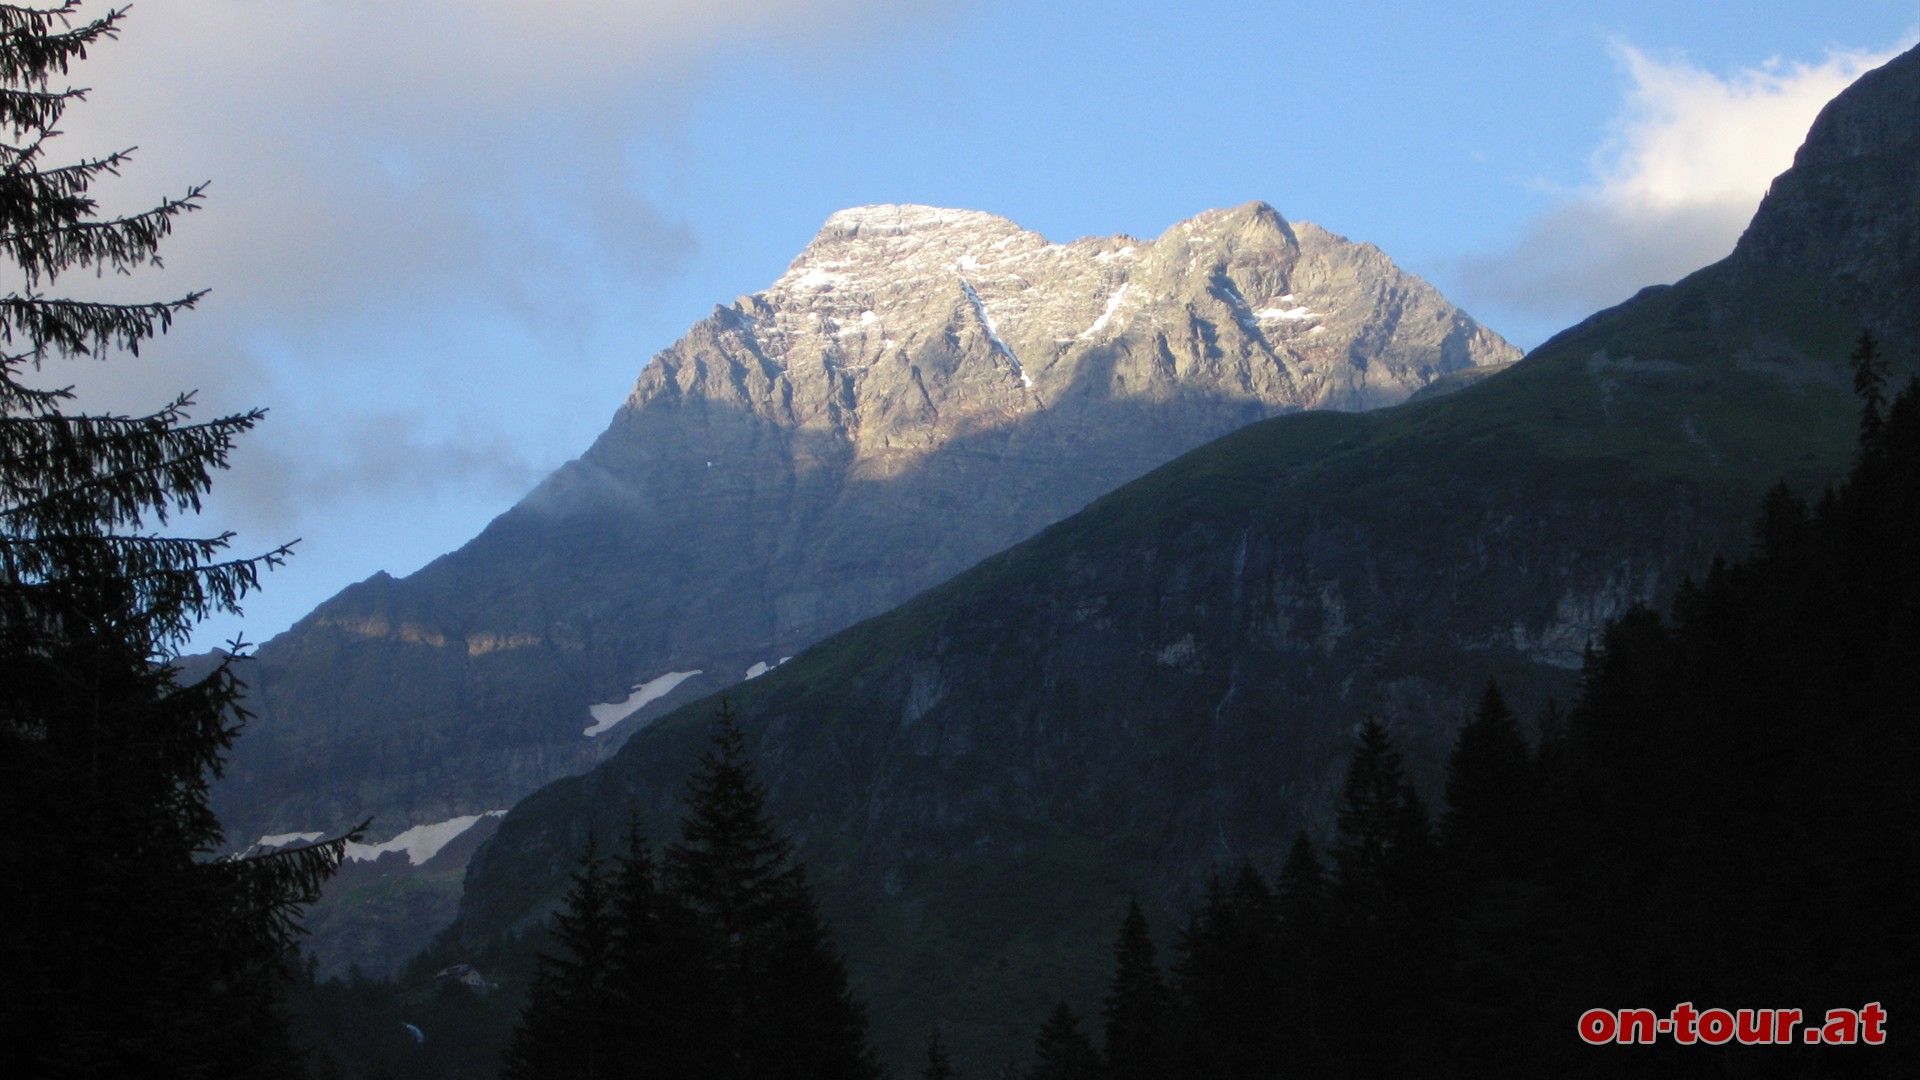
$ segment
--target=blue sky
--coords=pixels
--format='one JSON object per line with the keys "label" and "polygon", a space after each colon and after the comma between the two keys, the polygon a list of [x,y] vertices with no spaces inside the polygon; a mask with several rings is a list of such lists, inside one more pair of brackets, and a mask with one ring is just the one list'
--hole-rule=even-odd
{"label": "blue sky", "polygon": [[874,202],[921,202],[994,211],[1057,240],[1122,232],[1148,238],[1203,209],[1255,200],[1382,249],[1518,344],[1529,346],[1589,311],[1722,256],[1821,103],[1858,72],[1915,40],[1920,0],[1687,4],[1624,2],[1077,3],[915,0],[279,0],[142,0],[122,36],[74,72],[95,94],[65,123],[69,152],[139,144],[139,160],[102,196],[111,210],[212,179],[210,202],[172,240],[165,273],[99,286],[115,296],[211,287],[213,295],[149,356],[53,374],[104,407],[136,409],[195,386],[207,411],[265,405],[272,411],[217,488],[206,527],[238,529],[243,550],[303,537],[296,561],[272,576],[243,619],[211,622],[198,643],[275,634],[339,588],[381,569],[405,574],[466,539],[601,431],[647,359],[718,304],[769,285],[834,209]]}

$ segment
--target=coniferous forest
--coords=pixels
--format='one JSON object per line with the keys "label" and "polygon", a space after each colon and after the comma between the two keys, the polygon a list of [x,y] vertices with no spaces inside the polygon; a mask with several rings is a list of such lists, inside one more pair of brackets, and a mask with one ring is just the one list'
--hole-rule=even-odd
{"label": "coniferous forest", "polygon": [[[1877,1005],[1896,1018],[1914,998],[1916,936],[1906,898],[1915,886],[1912,703],[1920,685],[1920,387],[1886,399],[1886,366],[1868,337],[1853,356],[1862,406],[1857,460],[1846,479],[1811,504],[1778,487],[1758,510],[1751,551],[1683,587],[1667,614],[1641,608],[1618,620],[1590,653],[1578,699],[1523,720],[1492,683],[1460,729],[1434,809],[1426,807],[1382,722],[1361,723],[1330,837],[1299,835],[1279,868],[1223,867],[1164,951],[1138,902],[1118,922],[1108,992],[1081,1012],[1063,1000],[1039,1018],[1027,1058],[973,1074],[1036,1080],[1191,1078],[1612,1075],[1904,1076],[1913,1058],[1894,1036],[1879,1045],[1807,1046],[1800,1038],[1833,1010]],[[860,1012],[785,841],[771,829],[737,729],[726,716],[689,791],[682,839],[656,860],[636,825],[610,857],[589,850],[532,973],[503,1076],[877,1076]],[[1800,1009],[1807,1019],[1790,1046],[1661,1040],[1655,1045],[1588,1045],[1576,1025],[1589,1008],[1669,1010],[1683,1001],[1707,1010]],[[966,1077],[936,1028],[915,1075]],[[394,1052],[438,1076],[429,1055],[396,1042]],[[370,1024],[395,1014],[362,1006],[337,1013]]]}
{"label": "coniferous forest", "polygon": [[765,814],[765,795],[745,757],[743,737],[723,708],[712,749],[690,781],[681,841],[666,848],[659,871],[637,824],[631,826],[610,869],[591,844],[554,926],[555,951],[539,956],[521,1023],[508,1048],[503,1076],[511,1080],[632,1075],[879,1078],[880,1070],[867,1043],[864,1014],[848,990],[845,970],[824,929],[801,866],[791,862],[791,842],[774,831]]}
{"label": "coniferous forest", "polygon": [[1576,1026],[1588,1009],[1712,1010],[1799,1009],[1816,1029],[1833,1009],[1906,1014],[1920,969],[1911,898],[1920,881],[1915,702],[1920,700],[1920,385],[1885,399],[1886,364],[1869,336],[1852,357],[1862,409],[1857,460],[1846,479],[1810,505],[1782,486],[1769,493],[1755,520],[1752,551],[1683,586],[1666,615],[1642,608],[1615,622],[1588,657],[1578,701],[1522,724],[1493,684],[1457,737],[1438,814],[1427,813],[1382,724],[1365,723],[1349,766],[1334,835],[1319,846],[1302,834],[1272,880],[1248,865],[1212,880],[1163,968],[1136,905],[1120,925],[1101,1047],[1063,1002],[1038,1028],[1029,1080],[1081,1077],[1468,1076],[1909,1076],[1917,1059],[1896,1034],[1844,1048],[1804,1044],[1744,1046],[1705,1028],[1691,1046],[1665,1036],[1652,1045],[1588,1045]]}

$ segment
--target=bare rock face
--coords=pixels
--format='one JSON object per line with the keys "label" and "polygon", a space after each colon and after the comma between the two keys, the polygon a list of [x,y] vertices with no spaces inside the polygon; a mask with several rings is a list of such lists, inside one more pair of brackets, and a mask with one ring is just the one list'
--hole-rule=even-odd
{"label": "bare rock face", "polygon": [[1910,52],[1869,73],[1823,109],[1796,155],[1794,167],[1776,179],[1740,245],[1731,268],[1739,282],[1752,287],[1785,270],[1799,275],[1785,295],[1766,295],[1766,303],[1803,305],[1819,311],[1872,314],[1867,327],[1884,339],[1892,355],[1920,353],[1920,311],[1908,301],[1919,284],[1914,271],[1920,260],[1920,132],[1920,54]]}
{"label": "bare rock face", "polygon": [[[1684,579],[1747,547],[1763,492],[1780,482],[1816,498],[1855,452],[1860,413],[1845,359],[1862,327],[1883,335],[1900,376],[1913,368],[1920,325],[1920,48],[1861,80],[1828,108],[1732,256],[1583,321],[1498,376],[1391,411],[1286,415],[1210,442],[902,605],[835,635],[731,695],[777,819],[794,837],[892,1061],[913,1060],[931,1023],[990,1063],[1023,1050],[1033,1020],[1060,998],[1097,1002],[1109,983],[1112,931],[1131,894],[1178,926],[1210,870],[1280,866],[1300,828],[1325,841],[1358,725],[1372,717],[1389,724],[1410,770],[1436,790],[1459,723],[1494,677],[1525,717],[1573,694],[1586,648],[1635,603],[1664,604]],[[1377,255],[1252,207],[1195,218],[1154,243],[1082,241],[1108,277],[1073,302],[1020,289],[1033,253],[999,276],[966,269],[1004,354],[962,298],[925,301],[949,316],[955,346],[906,351],[944,425],[965,408],[977,428],[901,471],[926,483],[885,488],[887,497],[919,498],[931,524],[851,500],[809,519],[828,549],[851,544],[854,507],[910,535],[937,535],[1081,438],[1098,441],[1089,471],[1188,422],[1197,432],[1232,412],[1366,403],[1418,370],[1416,341],[1440,354],[1472,344]],[[566,852],[640,814],[670,822],[708,734],[711,702],[693,701],[631,739],[610,762],[522,799],[472,861],[452,939],[476,945],[539,916],[567,882]],[[834,286],[808,295],[837,325],[894,310]],[[808,262],[841,241],[831,227],[787,281],[851,271]],[[849,473],[887,450],[857,447],[869,431],[842,439]],[[953,358],[966,374],[928,382],[934,358]],[[1020,409],[1040,397],[1021,424],[995,421],[991,408]],[[885,544],[863,548],[871,569],[895,565]],[[638,416],[666,399],[643,382]],[[991,469],[958,447],[999,456]]]}
{"label": "bare rock face", "polygon": [[655,714],[773,666],[818,639],[897,604],[1189,449],[1259,419],[1303,409],[1363,410],[1396,403],[1445,374],[1514,360],[1518,352],[1378,252],[1255,204],[1198,215],[1150,242],[1115,236],[1057,244],[992,214],[914,206],[871,206],[837,213],[768,290],[720,307],[645,367],[633,392],[599,440],[466,546],[402,581],[380,575],[345,591],[263,649],[249,673],[256,712],[218,795],[234,838],[335,827],[374,814],[376,839],[413,826],[504,808],[542,783],[593,765]]}
{"label": "bare rock face", "polygon": [[[901,600],[1188,449],[1257,419],[1306,408],[1364,409],[1397,403],[1446,372],[1514,360],[1517,352],[1378,252],[1305,224],[1295,230],[1263,203],[1196,216],[1150,244],[1121,236],[1056,244],[991,214],[913,206],[865,207],[838,213],[771,289],[718,310],[648,366],[625,406],[595,448],[528,499],[528,507],[562,516],[597,513],[618,499],[647,514],[700,505],[698,516],[731,518],[730,551],[750,557],[721,572],[734,610],[761,605],[758,624],[713,635],[689,625],[670,666],[703,666],[714,653],[760,648],[769,661]],[[650,677],[658,662],[636,666],[634,679]]]}
{"label": "bare rock face", "polygon": [[[1131,448],[1115,469],[1132,476],[1165,460],[1164,446],[1101,426],[1112,408],[1187,405],[1161,422],[1171,437],[1199,422],[1213,430],[1237,417],[1315,408],[1359,410],[1398,403],[1445,372],[1516,359],[1518,353],[1369,245],[1356,245],[1309,224],[1294,229],[1269,207],[1257,203],[1184,221],[1150,244],[1122,236],[1056,244],[990,214],[912,206],[863,207],[838,213],[770,290],[720,309],[652,363],[589,462],[640,468],[695,447],[650,447],[647,421],[670,400],[724,404],[794,435],[799,469],[841,466],[852,480],[893,480],[953,443],[979,441],[1056,472],[1078,467],[1067,443],[1092,438]],[[737,453],[739,446],[714,444],[704,449]]]}

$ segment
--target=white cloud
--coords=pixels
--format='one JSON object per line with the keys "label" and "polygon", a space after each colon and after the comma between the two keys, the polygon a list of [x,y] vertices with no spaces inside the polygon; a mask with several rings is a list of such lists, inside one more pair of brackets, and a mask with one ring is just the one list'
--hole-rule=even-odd
{"label": "white cloud", "polygon": [[[238,297],[234,318],[272,322],[278,332],[319,329],[364,311],[407,310],[428,299],[456,296],[541,309],[611,276],[642,282],[674,270],[694,247],[690,227],[666,217],[635,189],[630,156],[673,153],[671,134],[711,62],[747,44],[805,49],[831,23],[871,21],[880,0],[572,0],[544,5],[510,0],[199,0],[135,6],[120,41],[104,44],[74,75],[96,93],[68,119],[67,150],[142,147],[128,177],[100,194],[131,207],[211,177],[210,206],[169,244],[170,262]],[[525,281],[549,283],[529,294]]]}
{"label": "white cloud", "polygon": [[[197,386],[201,418],[267,403],[273,414],[236,457],[236,472],[216,485],[213,526],[277,541],[292,531],[309,537],[303,556],[275,579],[312,604],[347,580],[312,577],[418,565],[419,553],[393,554],[394,538],[341,522],[405,521],[408,542],[431,552],[450,549],[532,480],[581,448],[618,399],[587,374],[631,378],[654,343],[625,340],[633,306],[684,268],[699,246],[693,227],[663,205],[649,181],[678,169],[685,122],[716,66],[768,51],[803,57],[913,28],[937,0],[144,0],[132,6],[119,40],[98,44],[70,77],[93,92],[63,120],[55,158],[138,146],[133,163],[93,191],[107,213],[137,210],[210,179],[206,211],[188,216],[163,248],[167,268],[122,280],[62,279],[74,295],[151,299],[210,286],[207,302],[137,360],[49,365],[44,381],[78,384],[85,407],[138,411]],[[417,507],[466,508],[455,526]]]}
{"label": "white cloud", "polygon": [[1892,58],[1898,52],[1834,52],[1818,63],[1772,61],[1722,77],[1679,57],[1662,60],[1625,44],[1614,51],[1633,84],[1609,138],[1593,157],[1592,178],[1534,221],[1511,251],[1465,261],[1461,269],[1464,292],[1478,306],[1505,306],[1527,315],[1570,320],[1622,300],[1646,285],[1671,282],[1728,254],[1775,176],[1787,169],[1819,110],[1862,74]]}

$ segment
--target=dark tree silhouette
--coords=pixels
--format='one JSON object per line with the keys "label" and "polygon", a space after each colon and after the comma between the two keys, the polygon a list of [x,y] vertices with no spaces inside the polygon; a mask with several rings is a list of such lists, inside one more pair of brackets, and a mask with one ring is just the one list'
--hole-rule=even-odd
{"label": "dark tree silhouette", "polygon": [[920,1074],[921,1080],[954,1080],[956,1074],[951,1066],[948,1053],[937,1027],[929,1033],[927,1052],[927,1062]]}
{"label": "dark tree silhouette", "polygon": [[1301,1075],[1312,1075],[1321,1057],[1324,1029],[1326,966],[1328,962],[1329,886],[1325,869],[1305,831],[1299,832],[1276,881],[1275,901],[1278,924],[1277,1012],[1274,1037],[1281,1055]]}
{"label": "dark tree silhouette", "polygon": [[630,822],[624,851],[609,875],[591,849],[551,927],[557,951],[543,956],[506,1057],[506,1080],[613,1076],[772,1080],[877,1080],[882,1071],[867,1041],[865,1011],[850,991],[843,962],[830,940],[789,840],[773,829],[734,714],[723,704],[712,746],[690,780],[681,841],[666,848],[664,876],[658,874],[637,822]]}
{"label": "dark tree silhouette", "polygon": [[689,784],[681,842],[666,849],[666,879],[701,931],[706,969],[714,975],[717,998],[708,1029],[726,1057],[723,1075],[773,1080],[860,1080],[879,1077],[881,1070],[867,1039],[865,1012],[849,988],[844,963],[831,941],[805,877],[804,867],[793,861],[791,841],[773,828],[767,812],[765,790],[753,773],[744,736],[729,705],[722,705],[712,745]]}
{"label": "dark tree silhouette", "polygon": [[1026,1080],[1100,1080],[1100,1059],[1089,1037],[1081,1027],[1080,1019],[1063,1000],[1055,1006],[1037,1034],[1034,1048],[1035,1064],[1026,1075]]}
{"label": "dark tree silhouette", "polygon": [[1170,993],[1157,962],[1156,952],[1143,911],[1135,899],[1129,905],[1114,946],[1115,973],[1102,1009],[1105,1026],[1104,1051],[1107,1075],[1113,1080],[1158,1080],[1166,1075],[1171,1059],[1169,1043],[1171,1015]]}
{"label": "dark tree silhouette", "polygon": [[231,657],[186,680],[171,663],[195,621],[215,611],[232,611],[287,548],[252,558],[227,557],[228,536],[169,536],[153,530],[196,509],[238,437],[262,417],[259,411],[194,423],[188,394],[144,416],[74,413],[71,390],[40,383],[49,364],[137,351],[202,294],[144,303],[105,302],[50,294],[71,275],[123,274],[159,261],[158,248],[177,218],[201,205],[203,185],[133,215],[101,217],[89,188],[130,161],[128,152],[55,163],[47,157],[63,115],[87,93],[64,83],[72,65],[119,32],[125,9],[84,20],[72,1],[42,8],[0,3],[0,252],[10,290],[0,297],[0,812],[10,824],[0,850],[0,1073],[10,1076],[284,1076],[291,1049],[276,1008],[296,913],[337,865],[346,839],[262,858],[209,860],[224,839],[208,804],[208,788],[246,715]]}
{"label": "dark tree silhouette", "polygon": [[1530,750],[1513,713],[1496,683],[1488,682],[1475,715],[1461,728],[1448,764],[1446,787],[1447,808],[1441,823],[1441,835],[1448,864],[1474,881],[1515,875],[1525,857],[1533,798]]}
{"label": "dark tree silhouette", "polygon": [[1853,374],[1853,389],[1862,402],[1861,427],[1861,440],[1863,448],[1870,448],[1879,438],[1884,422],[1884,411],[1886,404],[1886,383],[1891,367],[1882,352],[1878,341],[1870,331],[1862,331],[1848,362]]}
{"label": "dark tree silhouette", "polygon": [[551,920],[555,951],[542,953],[529,987],[521,1022],[506,1050],[504,1080],[586,1080],[625,1074],[614,1052],[617,1035],[624,1025],[612,976],[617,951],[615,901],[603,861],[591,836],[580,869],[576,871],[562,908]]}
{"label": "dark tree silhouette", "polygon": [[[1332,967],[1329,1045],[1339,1053],[1343,1072],[1357,1076],[1382,1076],[1403,1072],[1423,1056],[1429,997],[1433,988],[1439,938],[1435,909],[1433,844],[1426,813],[1383,726],[1371,720],[1364,727],[1348,770],[1336,822],[1332,932],[1340,958]],[[1392,1041],[1378,1037],[1382,1030],[1396,1033]]]}
{"label": "dark tree silhouette", "polygon": [[627,1075],[712,1076],[724,1052],[712,1039],[708,1019],[723,1007],[715,982],[705,967],[700,930],[692,912],[680,898],[660,885],[653,860],[637,820],[628,825],[625,851],[617,861],[611,884],[610,915],[614,940],[609,965],[610,1029],[607,1039]]}

